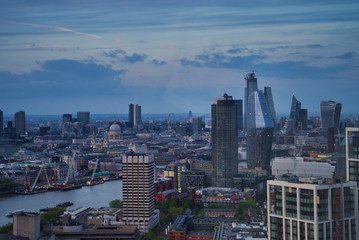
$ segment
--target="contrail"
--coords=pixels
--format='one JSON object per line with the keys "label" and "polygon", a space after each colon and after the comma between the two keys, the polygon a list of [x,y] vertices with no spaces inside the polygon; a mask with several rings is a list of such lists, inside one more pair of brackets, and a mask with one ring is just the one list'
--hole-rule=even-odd
{"label": "contrail", "polygon": [[76,34],[97,38],[99,39],[103,37],[98,35],[86,33],[80,32],[70,29],[62,27],[49,25],[41,24],[29,23],[25,22],[9,21],[12,22],[19,23],[25,25],[37,27],[48,28],[57,30],[65,32],[70,32]]}

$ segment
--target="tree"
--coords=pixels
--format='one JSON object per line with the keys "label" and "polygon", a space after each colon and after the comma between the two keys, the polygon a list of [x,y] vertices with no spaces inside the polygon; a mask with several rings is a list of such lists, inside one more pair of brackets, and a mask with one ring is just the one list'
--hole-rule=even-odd
{"label": "tree", "polygon": [[6,191],[10,190],[19,186],[21,184],[19,184],[15,182],[11,179],[2,179],[4,180],[0,180],[0,191]]}
{"label": "tree", "polygon": [[117,199],[113,200],[109,203],[110,208],[111,207],[112,208],[123,208],[123,202],[121,200]]}
{"label": "tree", "polygon": [[193,209],[195,208],[195,205],[193,200],[188,198],[189,199],[186,199],[184,200],[182,209],[185,210],[188,208]]}
{"label": "tree", "polygon": [[41,214],[40,217],[41,222],[49,222],[53,223],[57,221],[59,217],[59,216],[63,214],[65,210],[65,208],[61,207],[55,207],[46,212]]}
{"label": "tree", "polygon": [[151,240],[156,239],[157,235],[156,230],[155,228],[151,228],[145,235],[145,239],[148,240],[146,239]]}
{"label": "tree", "polygon": [[6,233],[10,232],[13,228],[13,223],[8,223],[0,227],[0,233]]}
{"label": "tree", "polygon": [[178,215],[182,213],[182,208],[178,207],[179,208],[175,207],[171,207],[168,211],[169,214],[172,218],[176,218]]}

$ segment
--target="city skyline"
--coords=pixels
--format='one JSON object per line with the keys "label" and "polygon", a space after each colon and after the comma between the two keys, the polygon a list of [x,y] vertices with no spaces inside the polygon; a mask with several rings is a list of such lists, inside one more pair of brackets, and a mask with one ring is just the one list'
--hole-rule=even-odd
{"label": "city skyline", "polygon": [[354,101],[359,87],[356,77],[359,71],[358,64],[357,27],[359,19],[357,15],[359,4],[354,1],[336,1],[332,2],[318,1],[307,3],[296,1],[278,1],[274,3],[228,1],[221,3],[207,1],[172,3],[161,1],[141,2],[121,1],[108,1],[104,3],[95,1],[50,3],[39,1],[29,3],[25,1],[8,2],[0,1],[1,6],[0,33],[0,51],[2,63],[0,67],[0,83],[3,90],[0,96],[0,108],[5,114],[14,113],[21,109],[30,114],[60,114],[68,112],[76,112],[81,109],[95,113],[127,112],[128,103],[135,102],[141,105],[144,113],[193,112],[209,113],[212,99],[226,92],[235,99],[244,99],[244,75],[251,70],[257,70],[256,75],[260,81],[258,88],[271,87],[277,115],[289,112],[293,92],[308,109],[309,113],[320,112],[320,101],[332,100],[343,104],[343,113],[357,114],[357,108]]}

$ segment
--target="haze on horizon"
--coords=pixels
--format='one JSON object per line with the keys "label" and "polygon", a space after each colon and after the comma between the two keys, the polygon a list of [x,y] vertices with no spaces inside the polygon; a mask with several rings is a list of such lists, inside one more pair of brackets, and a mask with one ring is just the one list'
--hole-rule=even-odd
{"label": "haze on horizon", "polygon": [[359,73],[358,41],[359,37],[359,2],[355,1],[276,1],[268,3],[263,1],[244,2],[240,1],[192,1],[171,2],[159,0],[153,1],[119,1],[111,0],[103,2],[93,0],[75,1],[10,1],[0,0],[0,90],[0,109],[6,114],[12,114],[21,109],[28,114],[59,114],[84,110],[94,113],[126,113],[130,102],[141,104],[143,113],[189,112],[200,113],[209,112],[213,99],[227,93],[238,99],[243,99],[244,89],[244,74],[249,70],[256,70],[259,87],[271,86],[277,113],[288,114],[293,93],[309,112],[319,112],[320,100],[334,100],[343,104],[343,113],[358,113]]}

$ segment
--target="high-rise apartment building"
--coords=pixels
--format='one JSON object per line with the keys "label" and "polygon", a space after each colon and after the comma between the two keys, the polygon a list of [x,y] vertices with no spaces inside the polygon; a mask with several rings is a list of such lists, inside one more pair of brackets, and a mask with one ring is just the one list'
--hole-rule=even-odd
{"label": "high-rise apartment building", "polygon": [[131,127],[132,128],[142,124],[141,107],[141,106],[137,104],[131,104],[133,103],[129,104],[129,127]]}
{"label": "high-rise apartment building", "polygon": [[268,224],[268,239],[297,239],[315,240],[328,239],[341,239],[352,240],[357,239],[358,227],[358,196],[355,183],[344,181],[339,183],[335,180],[326,180],[309,178],[311,179],[277,180],[271,180],[267,182],[267,202]]}
{"label": "high-rise apartment building", "polygon": [[63,114],[63,119],[62,123],[64,124],[65,123],[69,123],[67,122],[71,123],[72,121],[72,114]]}
{"label": "high-rise apartment building", "polygon": [[25,113],[24,111],[20,111],[15,113],[15,124],[16,134],[19,135],[24,135],[25,133]]}
{"label": "high-rise apartment building", "polygon": [[4,130],[3,125],[3,111],[0,110],[0,134],[3,133],[3,128]]}
{"label": "high-rise apartment building", "polygon": [[273,121],[268,108],[263,91],[259,90],[260,91],[254,91],[248,98],[248,114],[247,137],[247,163],[249,168],[261,167],[262,169],[267,171],[267,174],[269,174],[270,166],[272,143],[273,134],[274,126]]}
{"label": "high-rise apartment building", "polygon": [[202,131],[202,118],[200,117],[193,117],[192,119],[192,123],[193,129],[192,127],[193,131],[193,134],[200,134]]}
{"label": "high-rise apartment building", "polygon": [[242,131],[243,129],[243,100],[239,99],[238,100],[234,100],[237,106],[237,121],[238,131]]}
{"label": "high-rise apartment building", "polygon": [[215,187],[232,187],[234,174],[237,173],[238,166],[238,150],[237,105],[231,96],[224,94],[224,96],[220,98],[216,98],[211,110],[212,116],[212,163],[213,167],[212,184]]}
{"label": "high-rise apartment building", "polygon": [[357,183],[359,187],[359,128],[356,128],[352,127],[350,128],[346,128],[346,177],[348,181],[352,181]]}
{"label": "high-rise apartment building", "polygon": [[123,176],[123,219],[127,225],[136,225],[141,232],[146,232],[151,228],[156,226],[159,221],[159,216],[155,213],[154,184],[154,156],[147,154],[139,154],[131,153],[123,156],[123,168],[122,172]]}
{"label": "high-rise apartment building", "polygon": [[244,98],[245,96],[244,108],[245,112],[244,117],[245,130],[247,130],[248,118],[248,97],[249,97],[251,93],[258,90],[257,79],[254,72],[249,72],[251,73],[247,73],[247,74],[245,77],[246,82],[246,86],[244,90]]}
{"label": "high-rise apartment building", "polygon": [[277,123],[276,114],[275,110],[273,97],[272,94],[271,87],[264,87],[264,93],[268,108],[270,112],[274,126],[275,130],[277,127]]}
{"label": "high-rise apartment building", "polygon": [[342,104],[334,101],[321,101],[320,105],[322,128],[323,135],[327,136],[328,132],[328,128],[332,127],[334,128],[334,132],[335,134],[338,132],[341,112]]}
{"label": "high-rise apartment building", "polygon": [[84,125],[89,124],[90,124],[90,112],[83,111],[81,112],[77,112],[77,122],[83,123]]}

